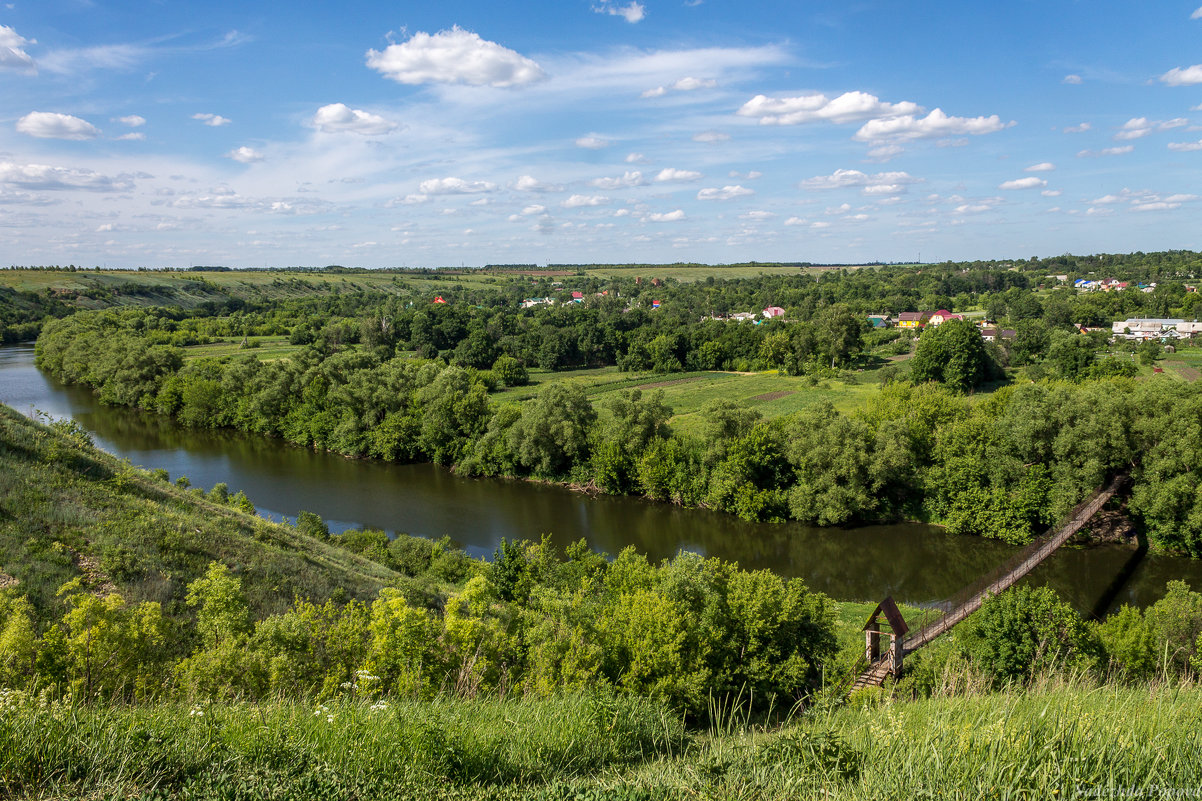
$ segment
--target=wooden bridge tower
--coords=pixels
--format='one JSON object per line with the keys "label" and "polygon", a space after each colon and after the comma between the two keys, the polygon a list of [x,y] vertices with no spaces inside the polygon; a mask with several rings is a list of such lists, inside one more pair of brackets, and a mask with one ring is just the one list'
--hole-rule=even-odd
{"label": "wooden bridge tower", "polygon": [[882,634],[880,616],[885,615],[885,622],[889,628],[889,641],[887,665],[889,673],[896,677],[901,674],[904,651],[904,638],[909,629],[898,607],[890,596],[877,605],[864,627],[866,642],[865,655],[870,666],[876,664],[881,655],[881,638]]}

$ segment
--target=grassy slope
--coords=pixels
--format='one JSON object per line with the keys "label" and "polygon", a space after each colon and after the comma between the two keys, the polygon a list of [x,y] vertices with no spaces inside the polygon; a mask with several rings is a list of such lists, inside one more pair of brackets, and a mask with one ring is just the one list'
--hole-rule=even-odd
{"label": "grassy slope", "polygon": [[295,529],[243,513],[157,479],[91,447],[82,447],[62,434],[32,422],[7,407],[0,407],[0,571],[19,582],[16,589],[45,611],[57,610],[54,594],[62,583],[82,575],[90,588],[101,592],[114,587],[130,601],[151,600],[163,602],[167,613],[177,612],[189,582],[200,576],[211,560],[223,561],[238,572],[257,616],[285,609],[297,594],[321,601],[331,596],[369,598],[396,577],[390,570],[344,550],[299,534]]}

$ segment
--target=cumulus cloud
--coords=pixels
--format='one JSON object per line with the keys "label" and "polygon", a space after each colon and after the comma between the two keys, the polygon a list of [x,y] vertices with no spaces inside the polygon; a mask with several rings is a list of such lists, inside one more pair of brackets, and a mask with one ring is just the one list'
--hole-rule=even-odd
{"label": "cumulus cloud", "polygon": [[756,170],[752,170],[746,173],[741,173],[736,170],[729,171],[729,177],[741,179],[754,180],[763,176],[763,172]]}
{"label": "cumulus cloud", "polygon": [[644,221],[657,223],[666,222],[674,222],[682,220],[687,217],[682,209],[678,209],[671,212],[661,213],[650,213],[643,218]]}
{"label": "cumulus cloud", "polygon": [[1047,172],[1055,170],[1055,164],[1048,162],[1042,162],[1024,168],[1024,172]]}
{"label": "cumulus cloud", "polygon": [[611,142],[604,138],[593,134],[592,134],[575,139],[576,146],[587,149],[602,149],[610,146]]}
{"label": "cumulus cloud", "polygon": [[1173,129],[1187,125],[1189,121],[1181,117],[1165,121],[1151,121],[1143,117],[1130,119],[1120,127],[1114,138],[1121,141],[1141,138],[1155,132]]}
{"label": "cumulus cloud", "polygon": [[697,197],[698,200],[719,200],[723,201],[754,194],[754,190],[738,185],[729,185],[719,188],[705,188],[699,191]]}
{"label": "cumulus cloud", "polygon": [[565,208],[593,207],[607,204],[611,201],[608,197],[600,195],[591,195],[573,194],[561,204]]}
{"label": "cumulus cloud", "polygon": [[624,158],[625,162],[633,164],[638,163],[638,164],[647,163],[647,159],[643,153],[631,152]]}
{"label": "cumulus cloud", "polygon": [[563,186],[545,183],[529,175],[520,176],[513,184],[512,188],[519,191],[534,192],[549,192],[562,191]]}
{"label": "cumulus cloud", "polygon": [[36,44],[36,40],[27,40],[20,35],[11,27],[0,25],[0,69],[9,69],[29,73],[36,73],[36,66],[34,61],[24,49],[27,45]]}
{"label": "cumulus cloud", "polygon": [[999,188],[1005,190],[1020,190],[1047,187],[1047,181],[1034,176],[1006,181],[1000,184]]}
{"label": "cumulus cloud", "polygon": [[595,179],[592,184],[598,188],[609,190],[626,187],[640,186],[644,184],[644,177],[640,171],[626,171],[621,177],[607,177]]}
{"label": "cumulus cloud", "polygon": [[894,171],[869,174],[853,169],[838,169],[829,176],[816,176],[802,181],[800,187],[807,189],[821,190],[860,187],[865,195],[889,195],[905,192],[908,185],[921,181],[903,171]]}
{"label": "cumulus cloud", "polygon": [[1042,197],[1057,197],[1062,194],[1062,190],[1054,190],[1046,189],[1041,192]]}
{"label": "cumulus cloud", "polygon": [[794,216],[785,220],[784,224],[790,226],[794,226],[805,225],[809,222],[807,219],[800,217]]}
{"label": "cumulus cloud", "polygon": [[146,124],[146,119],[139,115],[129,115],[113,119],[113,121],[118,122],[129,127],[140,127]]}
{"label": "cumulus cloud", "polygon": [[1120,155],[1132,152],[1134,149],[1134,145],[1125,145],[1101,149],[1096,151],[1087,149],[1078,152],[1076,156],[1085,158],[1105,156]]}
{"label": "cumulus cloud", "polygon": [[231,120],[216,114],[208,113],[197,113],[192,115],[192,119],[204,122],[205,125],[212,127],[219,127],[229,124]]}
{"label": "cumulus cloud", "polygon": [[644,6],[634,0],[627,5],[623,6],[618,4],[612,0],[603,0],[592,8],[593,12],[615,16],[620,16],[630,23],[636,23],[644,19],[646,15]]}
{"label": "cumulus cloud", "polygon": [[65,190],[78,189],[103,192],[114,191],[126,191],[133,187],[132,177],[124,175],[113,177],[102,175],[86,169],[77,169],[37,164],[19,164],[12,162],[0,161],[0,184],[8,184],[25,189],[46,190]]}
{"label": "cumulus cloud", "polygon": [[729,140],[731,135],[721,132],[709,131],[696,134],[692,138],[693,141],[701,143],[715,143]]}
{"label": "cumulus cloud", "polygon": [[1175,86],[1190,86],[1202,83],[1202,64],[1199,64],[1184,68],[1178,67],[1172,69],[1160,76],[1159,80],[1166,85]]}
{"label": "cumulus cloud", "polygon": [[382,51],[368,50],[366,65],[398,83],[414,85],[428,83],[454,83],[501,88],[526,85],[546,78],[545,73],[536,62],[494,42],[483,39],[478,34],[456,27],[433,34],[418,32],[405,42],[391,45]]}
{"label": "cumulus cloud", "polygon": [[664,96],[669,90],[664,86],[660,86],[655,88],[646,90],[641,93],[640,97],[646,99],[654,98]]}
{"label": "cumulus cloud", "polygon": [[656,182],[687,182],[700,179],[702,175],[699,171],[682,170],[673,168],[665,168],[658,173],[653,180]]}
{"label": "cumulus cloud", "polygon": [[225,154],[226,157],[238,162],[246,164],[262,161],[265,157],[262,153],[248,146],[241,146]]}
{"label": "cumulus cloud", "polygon": [[895,144],[884,144],[870,148],[867,153],[867,160],[874,162],[884,162],[888,161],[906,151],[902,146]]}
{"label": "cumulus cloud", "polygon": [[920,113],[923,109],[915,103],[905,101],[895,104],[882,101],[873,95],[857,91],[845,93],[833,99],[821,93],[779,98],[757,95],[743,105],[738,111],[737,115],[758,118],[763,125],[793,125],[824,121],[837,124],[889,118]]}
{"label": "cumulus cloud", "polygon": [[81,141],[95,138],[101,132],[91,124],[80,118],[60,113],[34,111],[20,118],[16,124],[16,131],[38,138],[49,138]]}
{"label": "cumulus cloud", "polygon": [[920,118],[909,114],[886,119],[873,119],[864,124],[853,138],[859,141],[874,142],[884,140],[901,141],[963,135],[982,135],[999,131],[1014,124],[1002,122],[998,115],[982,116],[971,118],[950,116],[937,107],[925,117]]}
{"label": "cumulus cloud", "polygon": [[131,132],[114,137],[118,141],[141,141],[146,139],[146,135],[141,132]]}
{"label": "cumulus cloud", "polygon": [[1190,16],[1190,20],[1195,20],[1202,19],[1202,7],[1197,8]]}
{"label": "cumulus cloud", "polygon": [[1062,80],[1063,84],[1074,85],[1080,85],[1083,81],[1082,76],[1075,74],[1070,74],[1065,76]]}
{"label": "cumulus cloud", "polygon": [[1091,130],[1091,124],[1088,122],[1084,122],[1076,126],[1070,126],[1063,129],[1064,133],[1082,133]]}
{"label": "cumulus cloud", "polygon": [[1196,142],[1170,143],[1167,146],[1169,150],[1177,152],[1185,152],[1202,151],[1202,139]]}
{"label": "cumulus cloud", "polygon": [[387,134],[397,129],[398,125],[382,117],[362,110],[352,109],[342,103],[334,103],[319,108],[311,121],[312,126],[324,133],[337,133],[348,132],[366,136],[378,136]]}
{"label": "cumulus cloud", "polygon": [[419,192],[424,195],[459,194],[468,194],[495,191],[496,185],[486,181],[466,181],[457,177],[445,177],[447,178],[429,179],[421,182],[419,186]]}
{"label": "cumulus cloud", "polygon": [[758,221],[770,219],[776,216],[774,213],[764,210],[755,210],[739,215],[739,219]]}

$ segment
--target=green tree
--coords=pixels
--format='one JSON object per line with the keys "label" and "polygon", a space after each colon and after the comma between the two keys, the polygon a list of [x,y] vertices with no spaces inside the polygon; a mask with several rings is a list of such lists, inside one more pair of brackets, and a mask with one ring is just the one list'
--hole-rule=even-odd
{"label": "green tree", "polygon": [[972,390],[992,377],[993,367],[983,340],[974,325],[964,320],[951,320],[936,326],[928,326],[921,335],[912,362],[912,377],[917,382],[935,381],[943,384],[952,390],[963,393]]}
{"label": "green tree", "polygon": [[580,384],[550,383],[541,388],[536,396],[522,405],[521,415],[508,432],[509,446],[519,464],[537,475],[551,477],[565,475],[574,465],[585,463],[589,454],[589,436],[597,415]]}

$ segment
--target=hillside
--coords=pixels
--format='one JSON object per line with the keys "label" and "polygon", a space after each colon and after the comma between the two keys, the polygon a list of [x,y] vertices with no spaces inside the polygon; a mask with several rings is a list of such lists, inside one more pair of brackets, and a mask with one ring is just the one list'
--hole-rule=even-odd
{"label": "hillside", "polygon": [[181,611],[187,584],[203,574],[210,561],[222,561],[239,575],[252,610],[259,617],[287,608],[297,595],[320,602],[330,597],[369,599],[397,575],[388,569],[335,546],[304,535],[292,527],[270,522],[206,498],[197,490],[185,490],[93,448],[82,433],[62,423],[49,427],[34,423],[8,407],[0,406],[0,586],[14,586],[42,613],[58,611],[57,589],[78,576],[93,593],[116,588],[129,602],[160,601],[169,616]]}

